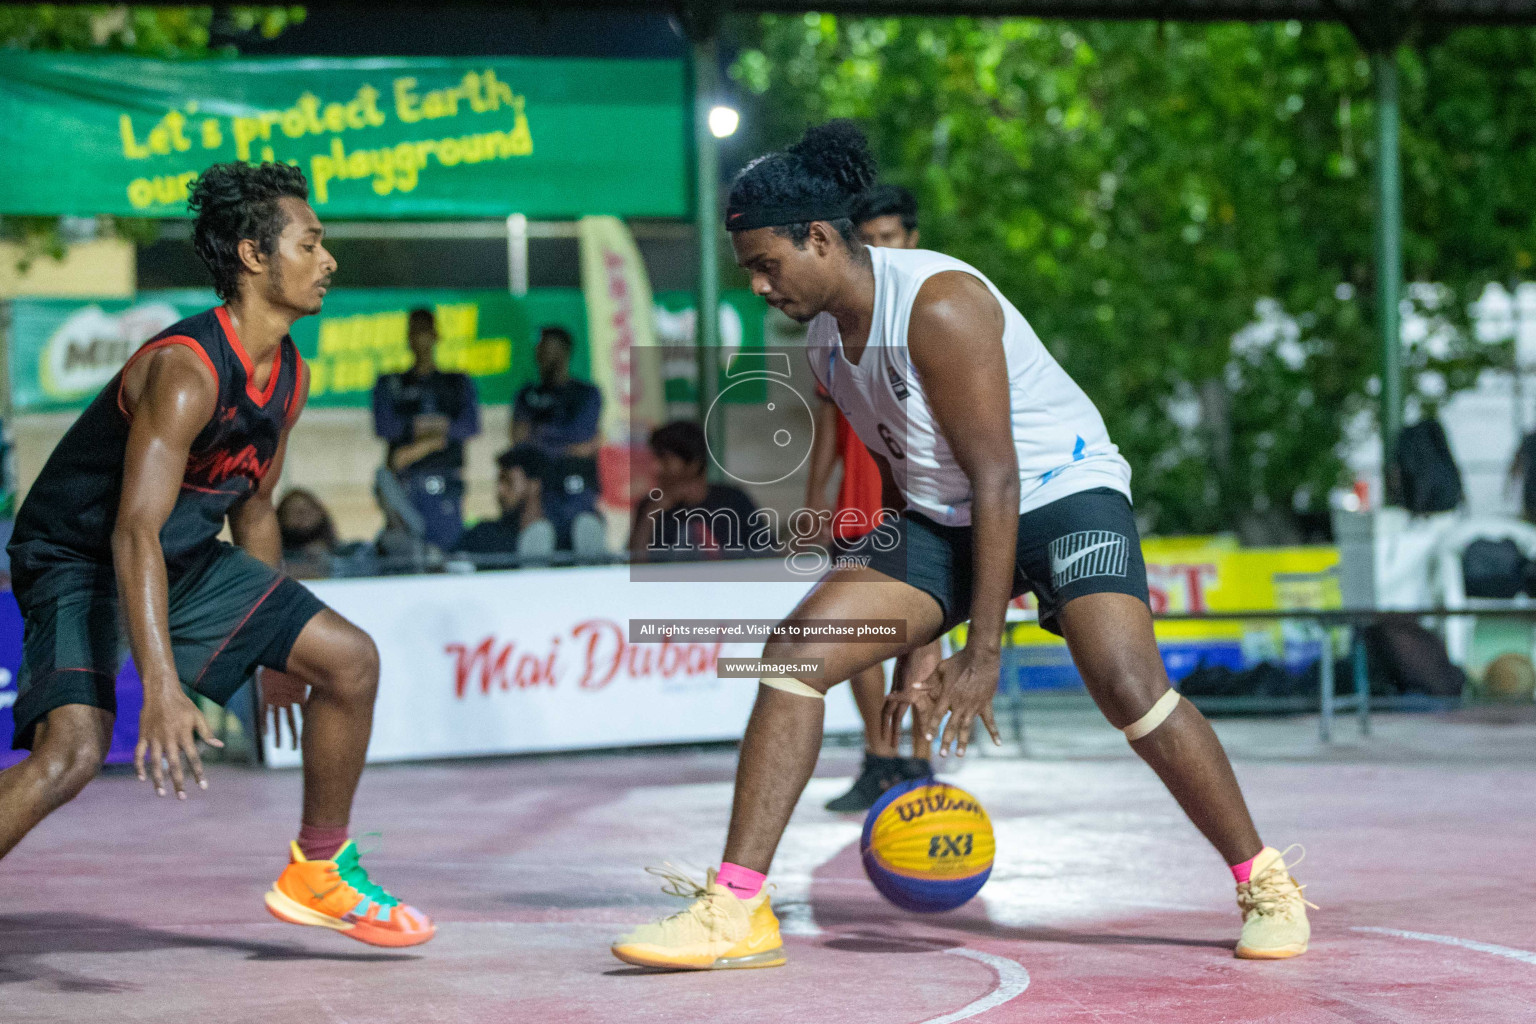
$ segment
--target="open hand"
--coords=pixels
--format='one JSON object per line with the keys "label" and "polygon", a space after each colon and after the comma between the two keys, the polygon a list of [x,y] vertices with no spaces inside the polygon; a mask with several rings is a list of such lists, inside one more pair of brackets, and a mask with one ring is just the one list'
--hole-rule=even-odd
{"label": "open hand", "polygon": [[908,706],[912,709],[917,725],[927,739],[933,741],[935,729],[947,713],[950,719],[938,744],[938,756],[947,756],[951,743],[955,744],[956,756],[964,757],[975,719],[979,716],[996,745],[1002,743],[993,717],[992,702],[998,684],[1000,660],[998,651],[968,646],[955,655],[943,660],[925,678],[902,671],[882,710],[882,726],[887,737],[896,743]]}
{"label": "open hand", "polygon": [[[940,661],[938,644],[929,644],[898,656],[893,670],[891,690],[882,711],[882,733],[893,747],[900,747],[902,725],[908,708],[918,699],[926,700],[928,695],[912,688],[911,684],[927,680],[933,673]],[[914,707],[914,736],[921,730],[916,709]],[[907,696],[899,697],[904,692]]]}
{"label": "open hand", "polygon": [[194,702],[177,688],[167,691],[164,697],[146,699],[140,718],[139,738],[135,751],[135,767],[139,780],[144,781],[152,777],[157,796],[165,796],[165,771],[167,766],[178,799],[186,799],[182,760],[184,756],[200,789],[207,788],[196,743],[198,737],[213,747],[224,747]]}

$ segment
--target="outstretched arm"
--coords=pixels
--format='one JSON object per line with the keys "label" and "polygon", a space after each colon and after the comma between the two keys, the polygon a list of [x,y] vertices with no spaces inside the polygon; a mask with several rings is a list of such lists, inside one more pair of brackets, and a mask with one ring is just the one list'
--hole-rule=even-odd
{"label": "outstretched arm", "polygon": [[130,367],[120,396],[131,417],[119,508],[111,541],[116,579],[132,652],[145,690],[135,762],[140,780],[146,778],[146,753],[157,794],[165,795],[162,761],[168,761],[177,797],[185,799],[181,758],[184,753],[200,786],[205,788],[194,733],[216,747],[220,744],[191,700],[182,691],[174,662],[169,632],[168,577],[159,534],[178,500],[191,446],[213,414],[217,399],[217,381],[195,352],[182,345],[172,345],[144,357],[145,368]]}

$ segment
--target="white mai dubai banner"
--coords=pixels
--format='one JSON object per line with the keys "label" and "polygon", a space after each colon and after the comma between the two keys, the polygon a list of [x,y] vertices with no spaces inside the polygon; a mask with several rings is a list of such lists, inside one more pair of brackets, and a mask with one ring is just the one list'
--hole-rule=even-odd
{"label": "white mai dubai banner", "polygon": [[[756,681],[716,678],[715,657],[756,657],[761,645],[629,643],[630,618],[778,619],[791,610],[810,584],[712,581],[721,563],[700,566],[699,580],[634,583],[626,566],[322,581],[311,584],[318,597],[373,636],[381,655],[381,680],[368,759],[372,762],[736,739],[741,735],[757,691]],[[856,731],[861,725],[847,687],[839,687],[827,702],[827,731]],[[269,767],[297,766],[298,752],[270,747],[265,752]]]}

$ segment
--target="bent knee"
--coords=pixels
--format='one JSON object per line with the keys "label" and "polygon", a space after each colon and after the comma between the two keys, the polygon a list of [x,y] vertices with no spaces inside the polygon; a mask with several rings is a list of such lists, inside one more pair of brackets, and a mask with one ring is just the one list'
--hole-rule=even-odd
{"label": "bent knee", "polygon": [[1167,674],[1159,666],[1157,670],[1123,671],[1105,675],[1095,679],[1085,679],[1090,691],[1115,727],[1122,728],[1142,718],[1172,686]]}
{"label": "bent knee", "polygon": [[806,654],[806,645],[796,640],[775,638],[765,642],[761,657],[765,660],[801,660]]}
{"label": "bent knee", "polygon": [[378,649],[371,637],[358,630],[349,640],[340,660],[344,667],[340,674],[340,684],[353,696],[371,699],[377,688],[380,669],[380,657]]}
{"label": "bent knee", "polygon": [[380,669],[380,656],[376,645],[369,635],[360,630],[352,629],[335,642],[327,660],[324,678],[319,685],[345,700],[371,700],[376,693]]}
{"label": "bent knee", "polygon": [[107,753],[105,744],[93,737],[74,736],[44,743],[34,750],[30,759],[41,773],[52,803],[61,804],[74,798],[98,773]]}
{"label": "bent knee", "polygon": [[[807,664],[824,661],[828,653],[826,644],[788,639],[774,639],[765,643],[761,659],[778,662]],[[789,671],[783,674],[799,677],[802,671]]]}
{"label": "bent knee", "polygon": [[369,686],[375,686],[380,672],[381,660],[378,648],[370,636],[360,631],[353,642],[349,658],[354,667],[356,674],[369,681]]}
{"label": "bent knee", "polygon": [[765,679],[769,676],[787,677],[804,683],[823,695],[841,679],[827,677],[824,669],[826,652],[824,645],[788,639],[775,639],[766,642],[761,657],[764,662],[773,662],[776,666],[773,671],[765,673]]}

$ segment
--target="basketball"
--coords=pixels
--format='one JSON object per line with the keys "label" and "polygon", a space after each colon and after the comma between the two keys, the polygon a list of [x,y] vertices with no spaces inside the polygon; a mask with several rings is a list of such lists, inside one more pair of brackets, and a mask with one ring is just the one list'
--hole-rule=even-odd
{"label": "basketball", "polygon": [[986,882],[992,867],[996,847],[991,822],[978,800],[964,789],[927,778],[903,782],[886,791],[868,812],[861,838],[861,854],[866,873],[877,890],[897,907],[914,912],[933,913],[955,909],[970,900]]}

